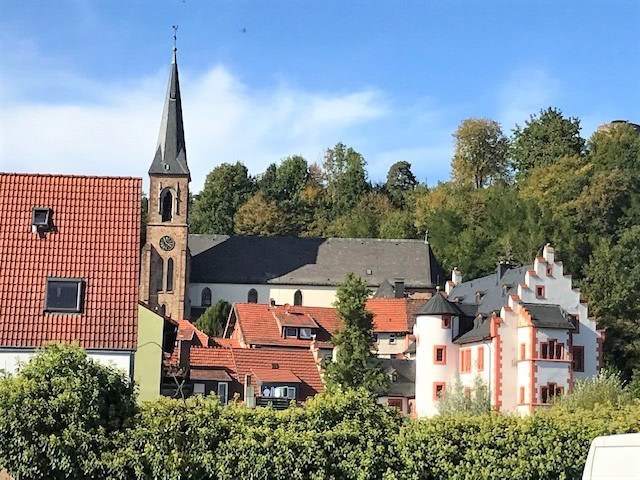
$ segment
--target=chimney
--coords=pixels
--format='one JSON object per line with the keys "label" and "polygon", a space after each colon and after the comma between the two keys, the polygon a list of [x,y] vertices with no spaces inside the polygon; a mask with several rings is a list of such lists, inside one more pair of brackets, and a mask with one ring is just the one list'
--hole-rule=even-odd
{"label": "chimney", "polygon": [[270,298],[270,305],[271,307],[275,307],[276,306],[276,302],[274,298]]}
{"label": "chimney", "polygon": [[452,282],[456,285],[462,283],[462,276],[461,272],[455,266],[452,272]]}
{"label": "chimney", "polygon": [[245,375],[244,388],[244,399],[245,405],[249,408],[256,408],[256,402],[254,388],[251,384],[252,379],[251,375]]}
{"label": "chimney", "polygon": [[502,260],[498,263],[497,268],[497,280],[500,281],[504,275],[508,270],[512,268],[512,266],[510,262]]}
{"label": "chimney", "polygon": [[395,278],[394,280],[394,284],[395,298],[404,298],[405,296],[405,285],[404,278]]}
{"label": "chimney", "polygon": [[190,365],[190,354],[191,340],[180,340],[179,343],[179,367],[185,371]]}

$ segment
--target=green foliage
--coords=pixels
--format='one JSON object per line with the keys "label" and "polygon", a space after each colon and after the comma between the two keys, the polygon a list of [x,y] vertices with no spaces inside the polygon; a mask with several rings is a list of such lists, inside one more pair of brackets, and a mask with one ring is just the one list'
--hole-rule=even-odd
{"label": "green foliage", "polygon": [[597,376],[586,379],[579,379],[574,382],[574,386],[572,391],[556,400],[556,405],[570,409],[585,409],[592,410],[599,406],[606,405],[617,407],[630,403],[632,399],[630,392],[626,389],[623,381],[617,371],[612,370],[602,369]]}
{"label": "green foliage", "polygon": [[438,410],[441,415],[449,415],[464,414],[479,415],[491,412],[491,399],[489,387],[478,374],[474,379],[473,388],[466,391],[457,375],[456,380],[451,387],[444,391],[438,403]]}
{"label": "green foliage", "polygon": [[414,175],[411,170],[411,164],[405,161],[401,161],[395,163],[390,167],[385,184],[385,188],[395,208],[403,208],[406,204],[407,193],[416,187],[418,183]]}
{"label": "green foliage", "polygon": [[369,192],[362,197],[358,203],[349,213],[339,217],[329,225],[327,229],[329,234],[333,236],[352,238],[376,238],[380,237],[380,228],[382,223],[393,212],[393,208],[389,199],[385,196],[379,193]]}
{"label": "green foliage", "polygon": [[190,212],[190,233],[209,234],[231,234],[234,230],[234,216],[242,204],[244,204],[255,191],[255,187],[253,179],[249,177],[247,168],[240,163],[232,164],[224,163],[218,166],[207,175],[203,189],[197,197]]}
{"label": "green foliage", "polygon": [[591,411],[558,409],[539,412],[527,418],[497,414],[444,416],[408,423],[398,435],[396,444],[399,468],[395,478],[410,479],[496,479],[515,478],[538,479],[554,478],[580,480],[591,441],[598,435],[637,432],[640,428],[640,405],[620,407],[601,407]]}
{"label": "green foliage", "polygon": [[600,435],[640,431],[640,404],[599,405],[590,410],[557,406],[526,418],[495,414],[442,416],[416,421],[402,418],[396,409],[380,406],[367,389],[323,392],[301,406],[278,412],[270,408],[248,409],[238,403],[223,407],[216,396],[196,396],[183,400],[164,398],[145,403],[137,413],[131,385],[120,373],[89,361],[81,350],[68,347],[50,346],[14,378],[0,379],[0,468],[5,467],[17,479],[128,479],[187,480],[254,478],[259,479],[282,478],[301,479],[364,480],[472,478],[489,479],[518,478],[580,478],[591,440]]}
{"label": "green foliage", "polygon": [[218,300],[215,305],[209,306],[196,321],[195,326],[209,336],[221,336],[223,332],[231,310],[231,304],[223,300]]}
{"label": "green foliage", "polygon": [[331,207],[331,214],[333,218],[346,214],[356,205],[362,196],[370,190],[370,186],[367,181],[366,162],[363,156],[352,148],[338,142],[334,148],[328,149],[325,155],[323,166],[325,176],[327,193]]}
{"label": "green foliage", "polygon": [[586,276],[582,284],[585,295],[591,306],[591,314],[597,317],[599,326],[606,328],[606,338],[604,351],[608,363],[621,370],[625,378],[629,378],[633,369],[640,365],[640,304],[637,299],[640,288],[640,224],[624,231],[617,243],[613,244],[603,239],[594,252],[585,270]]}
{"label": "green foliage", "polygon": [[131,380],[119,370],[101,365],[87,357],[86,353],[78,347],[53,344],[45,348],[20,369],[14,377],[0,378],[0,467],[4,467],[16,478],[47,479],[80,478],[105,478],[103,457],[114,450],[113,436],[124,429],[136,411],[136,397]]}
{"label": "green foliage", "polygon": [[518,177],[526,177],[532,168],[551,165],[560,158],[567,156],[579,156],[583,154],[585,147],[585,141],[580,135],[580,121],[576,117],[565,118],[560,110],[550,107],[545,110],[541,110],[538,115],[531,115],[523,128],[517,125],[513,132],[513,138],[510,153]]}
{"label": "green foliage", "polygon": [[470,118],[463,121],[453,135],[456,141],[455,153],[451,162],[452,178],[461,185],[471,185],[476,188],[481,188],[498,180],[509,178],[509,166],[506,156],[508,145],[508,140],[504,135],[498,123],[492,120]]}
{"label": "green foliage", "polygon": [[234,233],[241,235],[251,235],[270,236],[287,235],[289,228],[289,223],[284,213],[278,207],[275,201],[271,200],[266,200],[262,191],[259,191],[244,204],[239,209],[234,217]]}
{"label": "green foliage", "polygon": [[373,332],[373,315],[365,309],[365,305],[370,293],[365,281],[350,272],[338,289],[336,295],[336,311],[343,324],[343,328],[335,334],[332,341],[337,348],[336,361],[328,364],[325,368],[325,380],[329,389],[342,390],[353,388],[363,388],[372,393],[381,393],[388,387],[388,380],[380,366],[372,363],[372,350],[375,343]]}

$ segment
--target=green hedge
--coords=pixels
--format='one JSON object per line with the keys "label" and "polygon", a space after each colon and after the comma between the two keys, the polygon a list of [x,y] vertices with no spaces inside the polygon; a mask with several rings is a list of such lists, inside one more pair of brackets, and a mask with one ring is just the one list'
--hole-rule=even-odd
{"label": "green hedge", "polygon": [[18,479],[248,479],[413,479],[579,479],[591,440],[598,435],[640,431],[640,403],[621,407],[601,406],[588,410],[558,406],[526,418],[494,414],[475,416],[454,415],[419,421],[404,419],[393,409],[380,406],[364,392],[324,393],[309,401],[305,407],[279,411],[268,409],[247,409],[238,405],[222,407],[215,397],[194,397],[184,401],[163,398],[136,408],[134,391],[123,376],[87,360],[79,351],[53,348],[13,378],[0,378],[0,465]]}

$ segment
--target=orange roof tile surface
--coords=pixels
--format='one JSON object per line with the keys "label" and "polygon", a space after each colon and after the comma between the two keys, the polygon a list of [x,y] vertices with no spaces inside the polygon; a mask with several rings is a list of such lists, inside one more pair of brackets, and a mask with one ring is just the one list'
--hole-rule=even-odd
{"label": "orange roof tile surface", "polygon": [[316,341],[322,346],[330,347],[329,341],[341,326],[341,321],[333,308],[315,307],[305,307],[271,306],[266,304],[238,303],[234,305],[235,314],[246,343],[254,345],[293,346],[309,347],[311,340],[291,338],[283,338],[275,315],[284,316],[287,310],[303,313],[311,317],[319,325],[316,334]]}
{"label": "orange roof tile surface", "polygon": [[412,332],[415,321],[415,311],[426,302],[422,299],[415,299],[405,298],[395,299],[373,298],[367,301],[366,306],[367,310],[373,313],[374,332],[380,333],[389,332]]}
{"label": "orange roof tile surface", "polygon": [[[137,178],[99,177],[0,173],[0,295],[0,347],[38,347],[52,341],[76,342],[83,348],[97,349],[132,350],[136,348],[139,271],[140,215],[142,179]],[[44,313],[44,306],[47,277],[82,278],[85,286],[83,310],[80,314]],[[54,230],[41,237],[31,229],[33,207],[51,207]]]}
{"label": "orange roof tile surface", "polygon": [[[241,348],[220,348],[192,347],[190,351],[190,365],[196,369],[203,369],[207,367],[227,372],[231,377],[241,384],[244,383],[245,375],[252,375],[252,384],[257,391],[257,375],[261,381],[273,381],[290,382],[295,378],[303,382],[300,387],[301,398],[315,395],[323,390],[323,383],[312,352],[304,349],[277,349],[259,348],[255,349]],[[259,375],[270,379],[264,380]],[[267,372],[272,372],[270,376]]]}

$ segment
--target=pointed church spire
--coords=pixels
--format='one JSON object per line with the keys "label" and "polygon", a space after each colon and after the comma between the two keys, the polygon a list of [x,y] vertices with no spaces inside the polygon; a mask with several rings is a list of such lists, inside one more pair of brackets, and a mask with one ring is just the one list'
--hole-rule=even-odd
{"label": "pointed church spire", "polygon": [[149,170],[149,174],[181,175],[190,175],[187,163],[180,90],[175,42],[175,34],[174,37],[173,60],[172,61],[168,85],[160,129],[156,151],[152,164]]}

